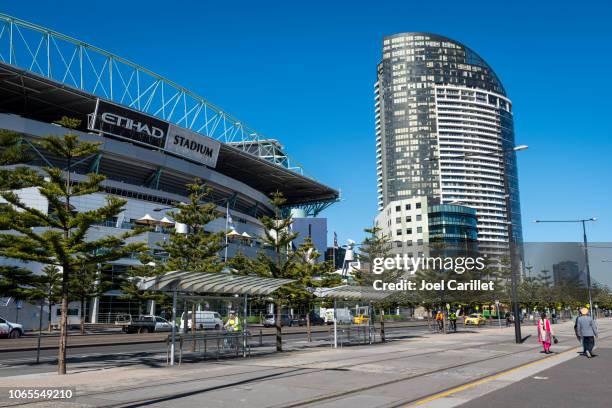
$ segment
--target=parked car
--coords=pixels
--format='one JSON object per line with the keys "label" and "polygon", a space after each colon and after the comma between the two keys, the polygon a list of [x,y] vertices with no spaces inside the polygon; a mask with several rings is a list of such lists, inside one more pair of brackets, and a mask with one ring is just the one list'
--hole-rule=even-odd
{"label": "parked car", "polygon": [[[324,325],[325,323],[325,319],[313,312],[309,313],[310,324],[313,325]],[[305,315],[304,318],[305,320]]]}
{"label": "parked car", "polygon": [[[296,326],[300,325],[299,320],[288,315],[281,315],[281,326]],[[275,320],[275,315],[273,314],[266,314],[265,316],[264,323],[264,327],[272,327],[276,325]],[[304,323],[305,325],[305,320]]]}
{"label": "parked car", "polygon": [[479,313],[475,313],[465,317],[464,321],[464,325],[475,325],[477,326],[486,324],[486,319]]}
{"label": "parked car", "polygon": [[[196,329],[211,329],[218,330],[223,327],[223,322],[219,313],[212,311],[196,311],[195,318]],[[187,314],[187,321],[188,329],[192,329],[192,313],[190,310]],[[184,331],[185,321],[185,316],[184,312],[181,316],[180,328]]]}
{"label": "parked car", "polygon": [[20,324],[11,322],[7,320],[0,316],[0,337],[13,338],[18,338],[22,336],[24,332],[23,326]]}
{"label": "parked car", "polygon": [[121,313],[116,316],[114,324],[116,326],[121,326],[122,328],[123,329],[131,323],[132,319],[131,314]]}
{"label": "parked car", "polygon": [[126,333],[144,333],[163,332],[172,331],[172,323],[162,317],[149,315],[142,315],[135,319],[132,319],[128,326],[123,327]]}

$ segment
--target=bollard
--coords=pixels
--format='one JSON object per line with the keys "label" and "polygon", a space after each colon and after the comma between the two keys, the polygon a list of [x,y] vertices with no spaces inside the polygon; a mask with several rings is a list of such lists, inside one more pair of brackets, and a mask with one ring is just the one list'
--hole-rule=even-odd
{"label": "bollard", "polygon": [[260,347],[263,346],[263,338],[262,331],[260,328],[259,333],[259,345]]}

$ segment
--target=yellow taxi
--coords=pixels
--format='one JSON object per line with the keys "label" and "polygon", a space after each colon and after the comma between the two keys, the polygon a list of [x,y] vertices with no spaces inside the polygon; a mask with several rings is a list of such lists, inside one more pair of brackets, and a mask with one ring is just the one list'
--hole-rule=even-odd
{"label": "yellow taxi", "polygon": [[474,314],[470,314],[470,315],[465,317],[464,321],[464,325],[475,325],[477,326],[486,324],[486,319],[479,313],[475,313]]}

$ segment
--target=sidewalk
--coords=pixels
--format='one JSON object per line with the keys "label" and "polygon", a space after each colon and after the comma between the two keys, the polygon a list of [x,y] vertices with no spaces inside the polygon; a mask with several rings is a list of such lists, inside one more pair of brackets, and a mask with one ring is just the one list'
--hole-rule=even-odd
{"label": "sidewalk", "polygon": [[[81,367],[79,372],[62,377],[49,373],[0,378],[0,387],[76,387],[78,399],[64,403],[54,401],[54,406],[135,406],[142,405],[182,407],[200,406],[205,407],[295,407],[299,406],[348,407],[385,407],[409,405],[452,388],[475,382],[524,365],[538,371],[559,363],[565,358],[571,358],[577,345],[571,322],[554,326],[561,342],[553,349],[560,354],[549,356],[540,353],[533,327],[525,328],[523,335],[532,334],[524,344],[514,344],[513,328],[494,329],[445,335],[439,334],[422,334],[416,337],[370,346],[357,346],[334,350],[326,347],[241,359],[184,364],[180,367],[153,368],[137,366],[88,371],[87,367]],[[472,398],[450,399],[441,397],[427,402],[433,406],[452,406],[467,402]],[[600,324],[602,338],[612,333],[612,321],[601,319]],[[481,394],[471,396],[478,397],[491,388],[486,384],[476,387]],[[0,406],[12,405],[4,396],[0,396]],[[511,380],[505,378],[505,385],[511,384]],[[491,406],[489,401],[480,406]],[[563,386],[557,392],[564,392]]]}
{"label": "sidewalk", "polygon": [[608,338],[599,342],[595,352],[596,356],[590,359],[580,356],[543,371],[496,391],[470,401],[460,407],[473,408],[487,408],[493,406],[497,408],[508,408],[534,406],[545,408],[575,407],[606,408],[612,406],[610,386],[608,379],[612,365],[612,339]]}

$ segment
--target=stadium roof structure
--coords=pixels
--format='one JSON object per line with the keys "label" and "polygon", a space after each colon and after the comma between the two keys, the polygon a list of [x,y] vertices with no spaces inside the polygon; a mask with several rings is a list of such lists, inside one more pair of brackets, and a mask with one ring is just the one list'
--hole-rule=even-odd
{"label": "stadium roof structure", "polygon": [[253,295],[268,295],[286,284],[293,282],[291,279],[282,279],[268,278],[253,276],[239,276],[226,273],[214,273],[179,271],[172,271],[159,276],[146,278],[138,285],[141,290],[164,291],[174,291],[202,293]]}
{"label": "stadium roof structure", "polygon": [[87,115],[94,113],[97,99],[108,101],[132,110],[173,124],[222,142],[216,170],[267,194],[279,191],[285,195],[288,205],[302,207],[313,215],[339,199],[339,192],[303,174],[303,169],[284,153],[280,160],[277,154],[271,159],[266,138],[239,120],[193,92],[147,69],[106,51],[52,30],[0,13],[0,111],[52,123],[63,116],[77,117],[87,124]]}

